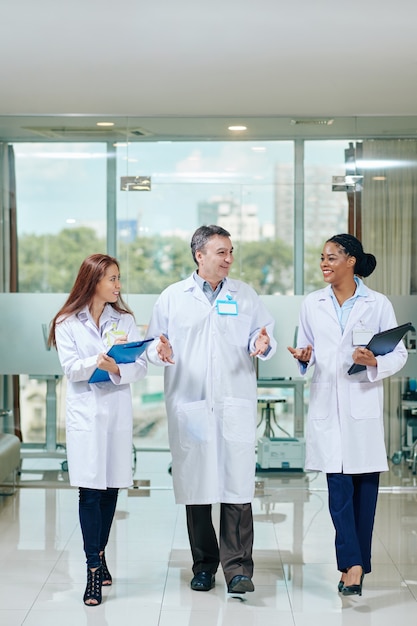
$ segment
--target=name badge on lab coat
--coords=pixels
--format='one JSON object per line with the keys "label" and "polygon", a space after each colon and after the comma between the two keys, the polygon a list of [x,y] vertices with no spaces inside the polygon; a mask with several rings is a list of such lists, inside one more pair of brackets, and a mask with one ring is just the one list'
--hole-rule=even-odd
{"label": "name badge on lab coat", "polygon": [[238,315],[238,310],[237,301],[230,299],[226,300],[217,300],[216,304],[217,308],[218,315],[234,315],[234,316]]}
{"label": "name badge on lab coat", "polygon": [[353,329],[352,344],[354,346],[366,346],[372,338],[375,333],[371,330],[363,328]]}

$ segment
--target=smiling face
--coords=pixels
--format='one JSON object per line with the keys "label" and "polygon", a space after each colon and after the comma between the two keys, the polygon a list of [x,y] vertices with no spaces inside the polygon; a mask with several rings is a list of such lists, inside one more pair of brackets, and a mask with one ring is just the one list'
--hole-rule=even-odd
{"label": "smiling face", "polygon": [[230,238],[217,235],[213,235],[201,250],[196,251],[195,255],[198,266],[198,272],[199,276],[208,282],[214,290],[218,283],[227,276],[234,259],[233,254],[233,247]]}
{"label": "smiling face", "polygon": [[103,277],[97,282],[94,298],[94,305],[102,305],[103,307],[107,303],[116,303],[119,297],[121,287],[119,269],[116,264],[111,264],[107,268]]}
{"label": "smiling face", "polygon": [[352,282],[356,260],[355,257],[348,255],[340,246],[333,242],[325,242],[321,256],[321,260],[320,267],[323,273],[323,277],[324,281],[335,286],[340,286],[344,283]]}

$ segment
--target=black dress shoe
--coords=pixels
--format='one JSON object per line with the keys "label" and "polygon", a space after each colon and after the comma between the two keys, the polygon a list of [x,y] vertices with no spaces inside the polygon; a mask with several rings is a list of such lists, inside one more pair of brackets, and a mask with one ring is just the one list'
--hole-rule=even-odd
{"label": "black dress shoe", "polygon": [[342,590],[342,594],[345,596],[356,595],[362,596],[362,588],[364,576],[364,572],[362,572],[359,584],[350,585],[348,586],[344,586]]}
{"label": "black dress shoe", "polygon": [[237,593],[241,594],[254,591],[254,586],[252,580],[248,577],[244,575],[235,575],[232,579],[228,585],[228,593]]}
{"label": "black dress shoe", "polygon": [[338,584],[338,592],[342,592],[344,587],[344,581],[342,580],[340,580]]}
{"label": "black dress shoe", "polygon": [[193,578],[190,585],[192,590],[201,591],[208,591],[212,589],[215,585],[215,576],[210,572],[203,571],[196,574]]}

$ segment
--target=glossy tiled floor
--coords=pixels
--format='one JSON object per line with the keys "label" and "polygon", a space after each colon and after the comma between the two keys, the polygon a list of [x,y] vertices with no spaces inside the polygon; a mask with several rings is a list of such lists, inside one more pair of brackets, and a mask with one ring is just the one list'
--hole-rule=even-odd
{"label": "glossy tiled floor", "polygon": [[[257,494],[254,503],[255,535],[255,592],[237,598],[227,594],[222,572],[218,571],[215,589],[207,593],[190,591],[191,563],[185,524],[184,507],[175,505],[167,467],[170,459],[168,453],[140,453],[136,477],[151,480],[151,490],[121,491],[110,543],[107,549],[107,561],[114,578],[113,586],[105,590],[103,604],[98,607],[85,607],[82,602],[85,580],[85,567],[77,515],[77,491],[68,487],[65,475],[56,470],[30,476],[25,459],[22,486],[14,497],[0,497],[0,625],[5,626],[81,626],[85,625],[118,626],[137,623],[141,626],[307,626],[391,626],[395,624],[415,624],[417,619],[417,481],[404,466],[396,466],[383,477],[374,537],[373,572],[365,578],[363,597],[343,598],[337,591],[338,574],[335,565],[332,528],[327,508],[327,496],[323,476],[314,474],[262,474],[258,476]],[[49,487],[44,488],[38,478],[47,478]]]}

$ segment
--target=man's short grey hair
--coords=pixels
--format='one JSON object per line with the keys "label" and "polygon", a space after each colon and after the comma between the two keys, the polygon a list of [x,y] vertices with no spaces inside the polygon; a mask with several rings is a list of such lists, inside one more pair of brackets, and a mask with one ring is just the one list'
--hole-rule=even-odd
{"label": "man's short grey hair", "polygon": [[201,250],[205,247],[207,243],[212,237],[217,235],[223,237],[231,237],[230,233],[222,227],[215,225],[205,225],[198,228],[194,233],[191,240],[191,249],[193,258],[196,264],[198,265],[196,258],[196,252]]}

